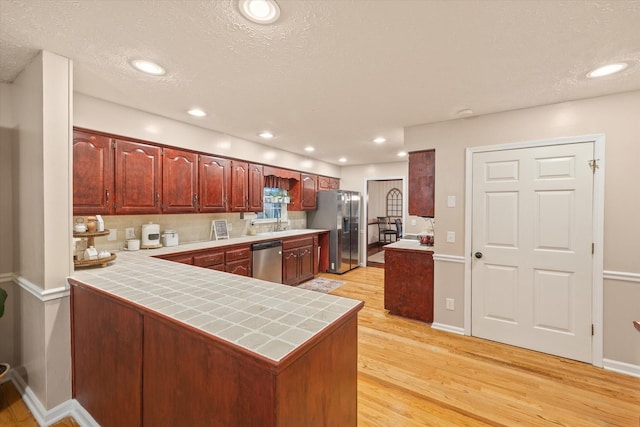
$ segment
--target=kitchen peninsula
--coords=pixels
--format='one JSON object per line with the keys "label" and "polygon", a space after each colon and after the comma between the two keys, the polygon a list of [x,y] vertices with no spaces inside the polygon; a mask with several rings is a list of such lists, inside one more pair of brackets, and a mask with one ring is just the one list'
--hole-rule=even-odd
{"label": "kitchen peninsula", "polygon": [[[357,314],[363,302],[154,258],[155,251],[118,253],[117,262],[106,268],[77,271],[68,280],[71,285],[73,365],[73,396],[103,426],[139,426],[178,425],[201,426],[357,426]],[[187,245],[182,248],[163,248],[161,254],[194,248]]]}

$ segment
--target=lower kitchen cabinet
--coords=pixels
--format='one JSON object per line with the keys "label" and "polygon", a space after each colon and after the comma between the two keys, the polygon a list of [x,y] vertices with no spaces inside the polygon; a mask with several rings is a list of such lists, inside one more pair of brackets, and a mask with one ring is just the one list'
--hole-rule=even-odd
{"label": "lower kitchen cabinet", "polygon": [[158,256],[158,258],[185,264],[193,265],[204,268],[228,272],[234,274],[251,277],[251,248],[247,244],[239,247],[235,246],[225,249],[220,248],[214,249],[209,249],[184,253],[164,255]]}
{"label": "lower kitchen cabinet", "polygon": [[336,321],[279,361],[269,359],[200,330],[188,327],[180,322],[92,288],[71,279],[71,318],[73,397],[88,411],[98,424],[104,427],[174,426],[209,427],[255,426],[260,427],[313,427],[330,426],[353,427],[357,426],[357,310]]}
{"label": "lower kitchen cabinet", "polygon": [[193,256],[193,265],[200,267],[221,271],[225,271],[225,256],[224,251],[220,250],[216,250],[212,251],[208,251],[202,254],[198,254]]}
{"label": "lower kitchen cabinet", "polygon": [[434,300],[434,288],[433,284],[434,274],[433,251],[401,249],[385,246],[384,308],[393,314],[430,323],[433,322]]}
{"label": "lower kitchen cabinet", "polygon": [[315,248],[317,248],[317,238],[311,237],[304,237],[306,238],[292,239],[283,241],[283,283],[287,285],[295,285],[301,283],[314,277],[314,258]]}

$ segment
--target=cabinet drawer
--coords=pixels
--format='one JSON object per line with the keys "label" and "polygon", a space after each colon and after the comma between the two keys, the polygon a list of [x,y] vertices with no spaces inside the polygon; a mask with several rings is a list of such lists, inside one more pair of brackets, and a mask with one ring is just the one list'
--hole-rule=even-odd
{"label": "cabinet drawer", "polygon": [[172,255],[168,256],[158,257],[169,261],[171,261],[190,265],[193,265],[193,256],[191,255]]}
{"label": "cabinet drawer", "polygon": [[227,263],[238,260],[247,259],[250,257],[250,247],[245,247],[247,248],[242,248],[230,250],[226,251],[226,261]]}
{"label": "cabinet drawer", "polygon": [[313,240],[313,236],[309,236],[309,237],[300,238],[296,239],[285,240],[283,243],[283,248],[284,250],[288,249],[301,247],[304,246],[313,245],[314,241]]}
{"label": "cabinet drawer", "polygon": [[212,253],[207,253],[194,256],[194,265],[201,267],[209,267],[214,266],[220,264],[224,264],[224,252],[216,252]]}

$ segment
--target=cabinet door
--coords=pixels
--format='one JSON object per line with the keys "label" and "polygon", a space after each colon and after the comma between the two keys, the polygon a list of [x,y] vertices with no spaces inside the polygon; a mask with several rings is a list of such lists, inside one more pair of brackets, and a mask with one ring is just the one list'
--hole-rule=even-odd
{"label": "cabinet door", "polygon": [[301,187],[301,206],[302,210],[315,210],[316,208],[317,177],[316,175],[301,173],[301,179],[300,183]]}
{"label": "cabinet door", "polygon": [[340,180],[336,178],[330,178],[330,189],[333,190],[338,190],[340,186],[339,187]]}
{"label": "cabinet door", "polygon": [[197,212],[197,183],[198,179],[197,172],[197,155],[189,152],[166,148],[163,151],[162,161],[163,165],[162,170],[163,174],[162,187],[162,209],[163,213],[186,213]]}
{"label": "cabinet door", "polygon": [[225,270],[226,272],[238,275],[244,276],[251,277],[251,266],[250,259],[243,260],[235,261],[226,263]]}
{"label": "cabinet door", "polygon": [[231,177],[229,189],[230,199],[230,211],[235,212],[242,212],[246,211],[248,203],[248,185],[249,165],[247,162],[243,162],[232,160],[231,163]]}
{"label": "cabinet door", "polygon": [[427,150],[425,151],[413,152],[409,153],[408,211],[409,215],[434,217],[434,211],[435,172],[435,150]]}
{"label": "cabinet door", "polygon": [[212,156],[200,155],[199,168],[199,212],[227,212],[227,193],[230,186],[230,175],[229,160]]}
{"label": "cabinet door", "polygon": [[113,160],[113,151],[111,147],[111,139],[105,136],[74,130],[73,137],[73,215],[109,215],[113,213],[114,167]]}
{"label": "cabinet door", "polygon": [[299,249],[295,248],[293,249],[287,249],[283,250],[283,284],[290,285],[294,285],[298,283],[299,274],[298,269],[299,266],[298,261],[298,255]]}
{"label": "cabinet door", "polygon": [[307,280],[314,276],[314,247],[311,245],[300,248],[298,253],[299,273],[299,282]]}
{"label": "cabinet door", "polygon": [[161,214],[161,195],[162,175],[161,148],[140,143],[120,140],[116,140],[115,171],[115,185],[116,199],[115,214]]}
{"label": "cabinet door", "polygon": [[264,182],[263,165],[251,164],[249,165],[248,188],[248,205],[247,210],[250,212],[263,212],[263,206]]}
{"label": "cabinet door", "polygon": [[159,257],[159,258],[174,262],[186,264],[190,265],[194,265],[194,259],[193,255],[189,254],[176,254],[174,255],[163,256]]}
{"label": "cabinet door", "polygon": [[318,191],[327,191],[331,189],[331,178],[323,176],[318,176]]}

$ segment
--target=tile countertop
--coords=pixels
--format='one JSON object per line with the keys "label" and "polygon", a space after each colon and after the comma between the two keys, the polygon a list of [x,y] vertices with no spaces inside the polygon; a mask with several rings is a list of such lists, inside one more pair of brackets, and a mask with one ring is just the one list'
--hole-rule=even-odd
{"label": "tile countertop", "polygon": [[363,303],[357,300],[339,297],[246,277],[154,258],[152,256],[231,244],[265,240],[286,235],[302,235],[316,232],[320,230],[292,230],[292,231],[227,240],[189,244],[165,248],[132,252],[119,252],[116,261],[107,267],[76,270],[69,279],[130,302],[151,312],[165,316],[277,362],[328,327],[335,321],[348,313],[359,310]]}
{"label": "tile countertop", "polygon": [[411,239],[401,239],[398,241],[384,246],[385,249],[394,249],[409,250],[429,252],[435,252],[435,246],[427,246],[421,245],[417,240]]}

